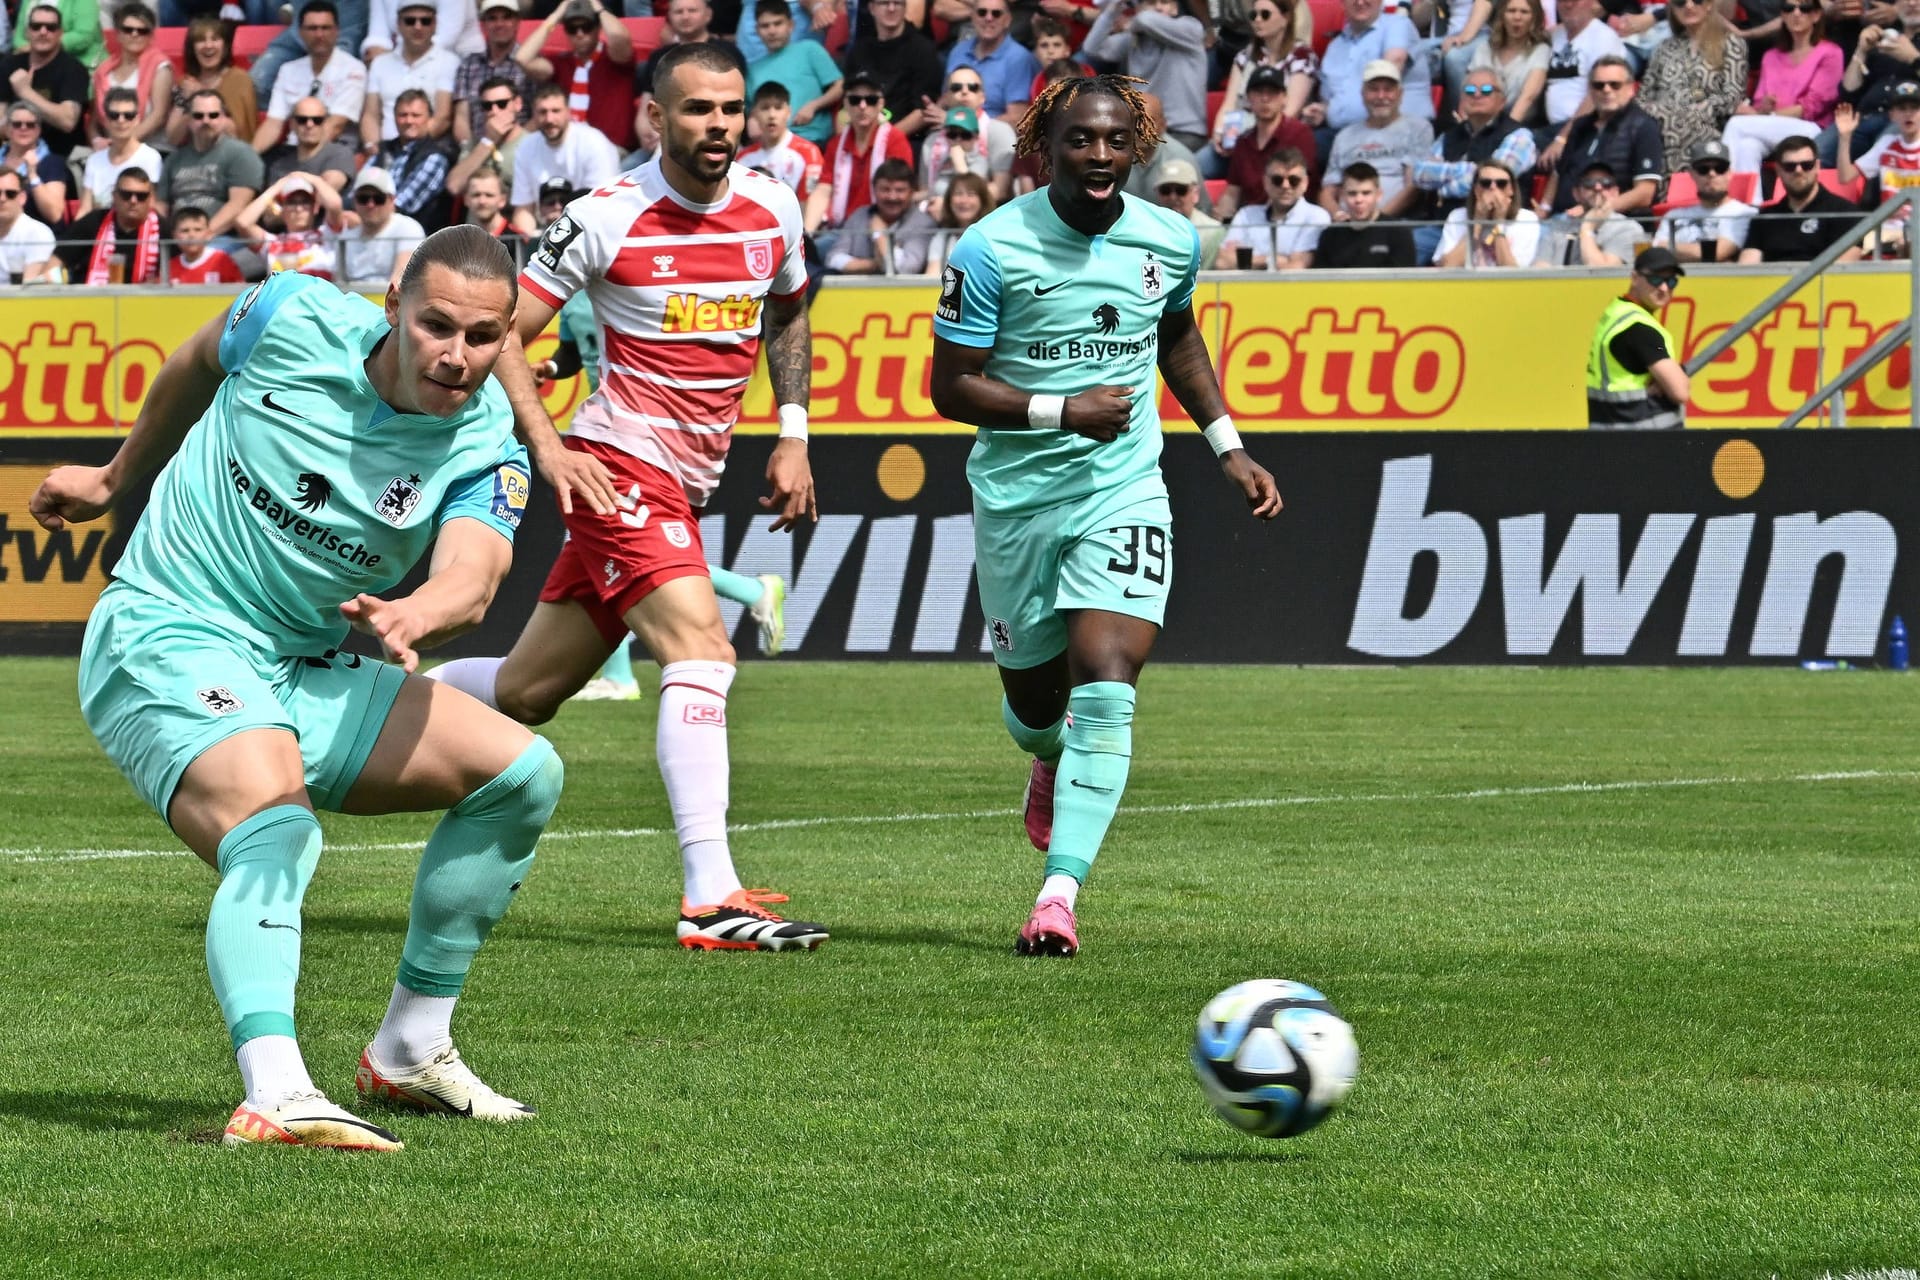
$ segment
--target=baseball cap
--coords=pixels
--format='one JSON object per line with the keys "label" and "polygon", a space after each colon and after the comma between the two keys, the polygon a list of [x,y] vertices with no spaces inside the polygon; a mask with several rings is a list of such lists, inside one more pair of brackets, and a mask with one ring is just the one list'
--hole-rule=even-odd
{"label": "baseball cap", "polygon": [[1716,161],[1730,164],[1731,159],[1729,149],[1719,138],[1707,138],[1696,143],[1688,150],[1687,159],[1689,164],[1693,165],[1711,161]]}
{"label": "baseball cap", "polygon": [[1151,169],[1148,184],[1155,189],[1167,185],[1199,186],[1201,179],[1196,167],[1185,159],[1176,157],[1163,160]]}
{"label": "baseball cap", "polygon": [[843,91],[849,92],[858,87],[884,91],[884,87],[872,72],[863,68],[847,73],[844,79]]}
{"label": "baseball cap", "polygon": [[542,203],[557,201],[568,202],[573,198],[573,190],[568,180],[563,177],[550,177],[541,183],[538,190],[538,200]]}
{"label": "baseball cap", "polygon": [[395,187],[390,174],[385,169],[375,166],[368,166],[360,171],[353,181],[352,190],[357,191],[364,188],[372,188],[390,196],[395,195]]}
{"label": "baseball cap", "polygon": [[1363,83],[1379,79],[1387,79],[1399,84],[1402,79],[1400,69],[1388,59],[1374,59],[1365,64],[1362,71],[1362,79]]}
{"label": "baseball cap", "polygon": [[1920,82],[1905,80],[1894,84],[1888,96],[1889,105],[1920,103]]}
{"label": "baseball cap", "polygon": [[519,13],[518,5],[511,0],[484,0],[479,11],[482,15],[498,10],[505,11],[518,17]]}
{"label": "baseball cap", "polygon": [[396,14],[415,9],[425,9],[437,12],[437,5],[431,0],[402,0],[395,10]]}
{"label": "baseball cap", "polygon": [[1255,69],[1247,79],[1246,90],[1267,89],[1281,91],[1286,89],[1286,78],[1279,68],[1269,65],[1263,65]]}
{"label": "baseball cap", "polygon": [[965,106],[954,106],[946,112],[944,122],[945,128],[957,128],[976,135],[980,132],[978,114],[973,108]]}
{"label": "baseball cap", "polygon": [[1668,248],[1655,246],[1642,251],[1634,258],[1633,269],[1637,274],[1670,274],[1681,276],[1686,274],[1674,253]]}
{"label": "baseball cap", "polygon": [[294,175],[286,179],[281,186],[280,191],[281,198],[297,194],[304,194],[311,195],[315,194],[315,187],[310,180],[302,176]]}

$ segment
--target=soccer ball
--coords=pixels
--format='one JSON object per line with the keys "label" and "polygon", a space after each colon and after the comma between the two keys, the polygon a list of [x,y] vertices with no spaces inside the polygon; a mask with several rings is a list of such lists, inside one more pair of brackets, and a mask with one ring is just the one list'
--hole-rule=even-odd
{"label": "soccer ball", "polygon": [[1239,983],[1213,998],[1200,1015],[1190,1058],[1203,1092],[1224,1122],[1258,1137],[1283,1138],[1302,1134],[1322,1121],[1350,1090],[1357,1072],[1358,1052],[1352,1029],[1321,992],[1295,981],[1260,979]]}

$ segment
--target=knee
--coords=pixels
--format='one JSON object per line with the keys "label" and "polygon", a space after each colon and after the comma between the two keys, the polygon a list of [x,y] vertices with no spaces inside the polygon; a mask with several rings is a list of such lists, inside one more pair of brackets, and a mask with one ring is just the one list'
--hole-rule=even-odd
{"label": "knee", "polygon": [[550,742],[543,737],[536,736],[506,769],[468,795],[457,808],[469,814],[479,811],[490,811],[539,829],[543,828],[557,805],[564,786],[564,766]]}
{"label": "knee", "polygon": [[642,637],[645,646],[657,663],[663,667],[675,662],[690,661],[713,662],[736,665],[737,655],[722,625],[717,618],[708,624],[683,624]]}

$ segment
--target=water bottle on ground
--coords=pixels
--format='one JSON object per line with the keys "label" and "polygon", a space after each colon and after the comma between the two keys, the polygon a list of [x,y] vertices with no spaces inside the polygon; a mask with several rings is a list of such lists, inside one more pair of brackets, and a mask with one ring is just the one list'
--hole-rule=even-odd
{"label": "water bottle on ground", "polygon": [[1908,670],[1910,661],[1908,635],[1901,616],[1896,615],[1891,622],[1888,639],[1888,665],[1891,670],[1904,672]]}

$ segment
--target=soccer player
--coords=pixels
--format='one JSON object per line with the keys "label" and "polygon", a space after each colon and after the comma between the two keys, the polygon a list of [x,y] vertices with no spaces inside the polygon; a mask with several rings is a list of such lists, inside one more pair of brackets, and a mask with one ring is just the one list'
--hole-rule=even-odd
{"label": "soccer player", "polygon": [[[452,1046],[451,1013],[477,951],[523,882],[562,785],[562,765],[546,740],[452,689],[412,676],[420,651],[478,623],[508,566],[530,479],[504,394],[488,377],[509,335],[516,294],[512,256],[479,228],[462,226],[426,239],[380,309],[311,276],[278,272],[197,331],[160,368],[128,438],[107,466],[57,468],[29,500],[34,517],[48,530],[99,517],[165,463],[115,573],[87,623],[79,682],[83,716],[109,756],[185,844],[220,874],[206,930],[206,960],[246,1088],[224,1140],[393,1151],[396,1135],[331,1103],[310,1078],[295,1037],[294,1000],[301,946],[301,902],[322,850],[315,808],[366,815],[447,808],[419,864],[398,978],[385,1020],[358,1064],[357,1090],[413,1108],[505,1121],[534,1114],[481,1082]],[[387,663],[339,651],[349,627],[378,639]],[[429,576],[411,595],[382,599],[430,548]]]}
{"label": "soccer player", "polygon": [[524,271],[516,327],[522,344],[539,334],[570,297],[586,289],[604,346],[604,380],[575,413],[564,446],[547,419],[527,362],[511,352],[498,369],[543,474],[554,453],[584,460],[613,474],[618,509],[564,512],[569,536],[525,628],[509,656],[452,661],[431,673],[527,724],[542,723],[589,680],[630,630],[662,667],[655,752],[681,847],[684,889],[676,935],[690,949],[809,950],[828,936],[821,924],[783,919],[766,908],[783,897],[744,888],[735,870],[725,828],[729,788],[727,697],[736,669],[702,549],[699,516],[718,481],[763,333],[781,433],[766,469],[770,495],[759,499],[779,531],[816,515],[806,436],[811,363],[800,206],[789,187],[736,164],[745,118],[745,82],[736,53],[722,44],[676,45],[660,56],[649,111],[663,141],[657,158],[574,202],[545,233]]}
{"label": "soccer player", "polygon": [[1204,430],[1227,479],[1262,520],[1278,515],[1282,503],[1271,475],[1247,456],[1234,429],[1190,305],[1199,259],[1197,232],[1186,218],[1122,192],[1133,165],[1150,159],[1158,136],[1133,78],[1106,75],[1061,80],[1043,90],[1020,127],[1018,151],[1045,157],[1049,184],[1002,207],[967,229],[948,260],[935,317],[931,396],[940,414],[981,428],[967,468],[974,495],[977,576],[1004,692],[1003,719],[1016,744],[1033,756],[1025,812],[1027,836],[1047,855],[1040,893],[1015,946],[1020,955],[1072,956],[1078,949],[1075,901],[1121,799],[1129,771],[1136,684],[1163,620],[1171,573],[1171,530],[1153,375],[1156,366],[1182,407]]}

